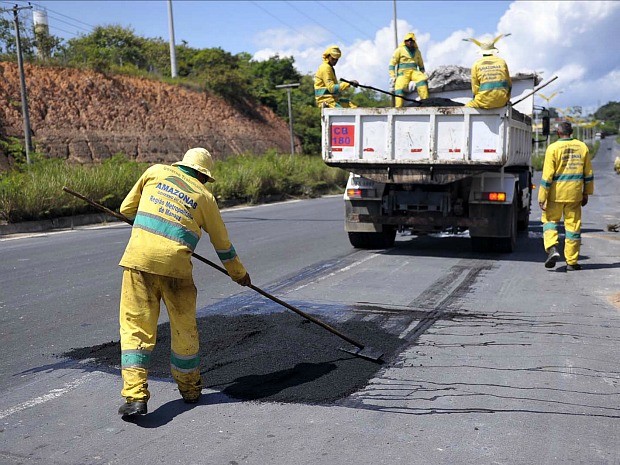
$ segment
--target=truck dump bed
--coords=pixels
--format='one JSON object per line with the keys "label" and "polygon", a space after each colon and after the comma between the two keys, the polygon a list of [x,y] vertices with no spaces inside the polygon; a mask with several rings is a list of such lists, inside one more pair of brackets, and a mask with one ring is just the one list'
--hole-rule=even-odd
{"label": "truck dump bed", "polygon": [[323,145],[321,153],[326,164],[360,173],[360,167],[366,177],[375,170],[383,172],[389,168],[397,171],[436,168],[444,172],[454,172],[481,169],[498,170],[505,166],[530,166],[532,138],[530,117],[522,114],[509,106],[490,110],[483,110],[460,106],[430,107],[331,109],[323,109],[322,116]]}

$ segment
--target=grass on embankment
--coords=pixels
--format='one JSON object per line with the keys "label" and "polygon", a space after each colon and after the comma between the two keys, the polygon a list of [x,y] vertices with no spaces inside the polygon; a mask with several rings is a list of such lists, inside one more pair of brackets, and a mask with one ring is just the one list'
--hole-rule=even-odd
{"label": "grass on embankment", "polygon": [[[66,186],[113,210],[117,210],[125,196],[149,164],[128,161],[123,155],[117,155],[100,164],[92,165],[73,165],[60,160],[44,159],[34,156],[34,162],[29,165],[21,164],[20,169],[0,174],[0,221],[12,223],[88,213],[98,211],[83,201],[62,191],[62,187]],[[213,175],[217,182],[209,185],[221,206],[243,203],[258,203],[266,200],[296,197],[313,197],[325,194],[343,192],[349,174],[343,170],[326,166],[320,157],[299,155],[293,156],[269,152],[260,156],[243,155],[216,162]]]}

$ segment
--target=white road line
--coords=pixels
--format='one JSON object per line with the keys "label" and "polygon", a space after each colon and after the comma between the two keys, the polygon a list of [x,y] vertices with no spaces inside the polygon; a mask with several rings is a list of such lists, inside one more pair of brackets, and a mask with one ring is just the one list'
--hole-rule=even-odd
{"label": "white road line", "polygon": [[42,404],[60,397],[88,381],[96,375],[93,373],[89,373],[71,382],[65,384],[63,387],[51,390],[46,394],[36,398],[32,399],[0,412],[0,419],[2,419],[19,412],[38,405]]}

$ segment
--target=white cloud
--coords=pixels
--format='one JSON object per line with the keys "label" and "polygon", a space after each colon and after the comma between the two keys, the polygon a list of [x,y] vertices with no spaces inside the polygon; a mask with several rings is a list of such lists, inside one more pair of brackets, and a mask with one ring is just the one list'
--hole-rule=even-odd
{"label": "white cloud", "polygon": [[[547,80],[556,74],[559,78],[546,89],[547,93],[563,90],[552,104],[568,106],[580,105],[585,107],[620,100],[620,94],[617,82],[620,71],[620,57],[617,51],[618,36],[617,28],[620,23],[620,1],[517,1],[512,3],[499,20],[495,31],[476,31],[470,28],[455,31],[443,41],[433,42],[431,32],[412,27],[407,21],[398,20],[399,42],[408,31],[415,31],[428,73],[439,66],[452,64],[469,67],[479,57],[476,45],[461,39],[472,37],[485,41],[500,33],[512,33],[509,37],[502,38],[497,44],[501,56],[505,58],[512,73],[537,71]],[[339,43],[344,55],[336,67],[337,76],[349,79],[357,79],[360,83],[383,89],[388,89],[388,64],[394,48],[393,24],[376,30],[373,39],[357,40],[350,44]],[[281,56],[293,56],[298,70],[305,74],[313,74],[321,62],[321,54],[328,44],[326,30],[317,27],[302,29],[302,35],[284,30],[270,30],[263,33],[256,39],[266,47],[254,54],[254,60],[266,59],[277,53]],[[312,42],[303,38],[311,36]]]}

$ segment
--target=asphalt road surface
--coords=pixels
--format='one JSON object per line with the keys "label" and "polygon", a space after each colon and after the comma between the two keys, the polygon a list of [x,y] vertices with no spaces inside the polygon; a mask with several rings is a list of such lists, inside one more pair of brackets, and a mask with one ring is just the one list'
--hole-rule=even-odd
{"label": "asphalt road surface", "polygon": [[[61,357],[66,351],[118,341],[117,317],[121,272],[117,265],[130,231],[128,226],[116,224],[0,239],[0,331],[3,356],[0,360],[0,463],[5,464],[330,464],[458,464],[481,463],[516,464],[619,464],[620,454],[620,233],[606,231],[606,225],[620,221],[620,177],[613,172],[613,159],[620,154],[620,148],[607,137],[594,161],[596,191],[583,213],[581,272],[566,272],[563,261],[552,271],[544,269],[540,213],[535,201],[528,233],[520,236],[514,254],[472,254],[467,236],[398,236],[395,248],[383,251],[353,250],[343,231],[343,204],[337,197],[227,210],[223,215],[236,248],[258,286],[335,325],[368,323],[403,341],[403,345],[356,393],[318,405],[292,399],[281,392],[282,401],[239,400],[224,389],[205,389],[202,402],[192,407],[182,403],[171,379],[152,379],[148,415],[133,423],[122,421],[116,412],[121,400],[119,371],[94,367],[90,361]],[[201,315],[266,315],[279,311],[262,297],[231,282],[229,278],[198,262],[194,266]],[[329,389],[319,368],[315,377],[299,378],[305,390]],[[206,237],[196,252],[218,262]],[[324,362],[313,362],[313,369],[341,356],[326,345]]]}

